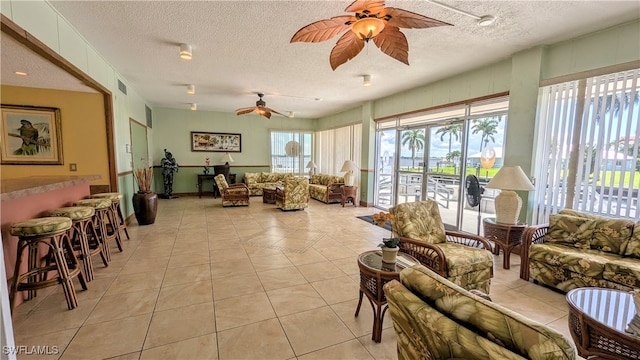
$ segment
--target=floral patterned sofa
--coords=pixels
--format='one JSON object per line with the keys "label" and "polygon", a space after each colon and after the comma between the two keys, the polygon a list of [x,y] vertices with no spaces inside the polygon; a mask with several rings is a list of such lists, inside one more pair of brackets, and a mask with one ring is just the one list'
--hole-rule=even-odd
{"label": "floral patterned sofa", "polygon": [[609,218],[565,209],[549,216],[549,223],[529,227],[523,234],[523,248],[521,256],[523,263],[521,267],[521,278],[527,280],[531,279],[566,292],[577,287],[601,287],[625,290],[640,288],[640,224],[627,219]]}
{"label": "floral patterned sofa", "polygon": [[558,332],[546,326],[526,318],[519,314],[482,298],[456,285],[423,266],[417,265],[400,271],[400,281],[394,280],[385,284],[384,289],[388,303],[390,314],[397,337],[398,360],[429,359],[541,359],[550,360],[579,359],[575,346]]}
{"label": "floral patterned sofa", "polygon": [[340,176],[323,174],[317,174],[311,176],[309,183],[309,192],[311,198],[327,203],[332,203],[341,202],[341,189],[340,187],[344,185],[344,177]]}
{"label": "floral patterned sofa", "polygon": [[258,173],[245,173],[244,176],[243,181],[247,186],[249,188],[250,196],[263,196],[263,189],[268,187],[275,188],[279,183],[283,183],[285,179],[294,176],[290,173],[279,173],[262,172]]}

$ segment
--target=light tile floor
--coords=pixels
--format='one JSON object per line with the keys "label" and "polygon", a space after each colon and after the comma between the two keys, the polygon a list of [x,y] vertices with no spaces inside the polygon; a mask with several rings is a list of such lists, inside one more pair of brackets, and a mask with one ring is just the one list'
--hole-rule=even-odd
{"label": "light tile floor", "polygon": [[[78,292],[79,308],[69,311],[58,286],[40,291],[38,297],[19,306],[14,313],[14,329],[16,345],[57,347],[58,353],[36,358],[93,359],[396,359],[395,334],[387,312],[381,343],[371,342],[373,320],[371,308],[365,302],[358,318],[353,317],[358,298],[359,276],[356,258],[359,253],[376,248],[381,238],[389,235],[388,231],[356,218],[378,212],[373,208],[342,207],[338,204],[327,205],[313,200],[305,211],[283,212],[254,196],[249,207],[223,208],[219,199],[185,197],[160,201],[156,224],[148,226],[129,225],[130,240],[124,240],[125,252],[112,251],[112,263],[106,268],[96,261],[96,279],[89,283],[89,290]],[[503,271],[501,255],[495,259],[496,268],[491,288],[493,301],[558,330],[570,339],[567,326],[567,306],[563,295],[519,279],[520,259],[512,254],[511,269]]]}

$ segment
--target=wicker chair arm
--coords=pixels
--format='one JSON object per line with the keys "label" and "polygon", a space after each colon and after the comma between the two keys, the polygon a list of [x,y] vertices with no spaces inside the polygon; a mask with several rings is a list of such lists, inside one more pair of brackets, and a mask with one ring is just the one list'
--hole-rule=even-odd
{"label": "wicker chair arm", "polygon": [[427,243],[423,241],[400,236],[400,242],[399,247],[401,252],[405,253],[419,260],[421,264],[429,268],[444,277],[448,277],[448,273],[445,256],[442,250],[434,244]]}
{"label": "wicker chair arm", "polygon": [[467,246],[478,248],[483,248],[491,252],[492,248],[489,242],[483,237],[467,233],[455,231],[446,231],[446,238],[447,242],[451,242],[456,243]]}
{"label": "wicker chair arm", "polygon": [[327,185],[327,190],[329,194],[342,194],[341,186],[344,186],[344,183],[334,183]]}
{"label": "wicker chair arm", "polygon": [[521,254],[521,261],[520,278],[529,281],[529,249],[532,244],[540,244],[544,243],[544,237],[548,231],[549,224],[541,224],[537,225],[528,226],[523,233],[522,237]]}
{"label": "wicker chair arm", "polygon": [[239,183],[237,184],[232,184],[228,185],[229,190],[230,189],[237,188],[244,188],[248,191],[249,190],[247,185],[243,183]]}

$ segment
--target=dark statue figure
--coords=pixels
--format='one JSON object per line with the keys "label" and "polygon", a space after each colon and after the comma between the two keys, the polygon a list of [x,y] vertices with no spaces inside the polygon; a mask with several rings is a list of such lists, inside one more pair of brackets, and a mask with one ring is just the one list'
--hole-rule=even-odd
{"label": "dark statue figure", "polygon": [[179,172],[179,167],[177,162],[171,153],[164,148],[165,156],[161,161],[161,165],[163,169],[164,193],[162,197],[167,199],[176,198],[177,196],[173,195],[173,182],[174,172]]}

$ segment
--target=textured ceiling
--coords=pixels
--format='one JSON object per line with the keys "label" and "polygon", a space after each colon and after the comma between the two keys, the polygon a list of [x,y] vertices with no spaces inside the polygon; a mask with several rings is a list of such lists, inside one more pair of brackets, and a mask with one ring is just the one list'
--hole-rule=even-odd
{"label": "textured ceiling", "polygon": [[[291,36],[300,28],[315,21],[345,14],[344,10],[350,1],[49,1],[117,70],[136,91],[153,106],[187,109],[189,103],[196,102],[199,110],[232,112],[237,108],[252,106],[257,99],[256,92],[264,92],[266,105],[281,112],[294,111],[297,117],[314,118],[336,113],[363,103],[507,58],[516,52],[539,45],[550,44],[635,19],[640,17],[640,1],[440,1],[476,15],[494,15],[498,19],[492,27],[479,27],[473,18],[442,8],[426,1],[388,1],[387,5],[415,12],[450,23],[455,26],[424,29],[402,29],[409,42],[409,67],[392,59],[370,44],[354,59],[332,71],[329,62],[329,54],[339,36],[322,43],[290,43]],[[178,58],[179,43],[192,44],[194,60],[188,61]],[[362,77],[365,73],[371,75],[373,85],[367,89],[362,86]],[[196,85],[196,95],[186,95],[186,84]],[[3,50],[3,84],[5,66]]]}

